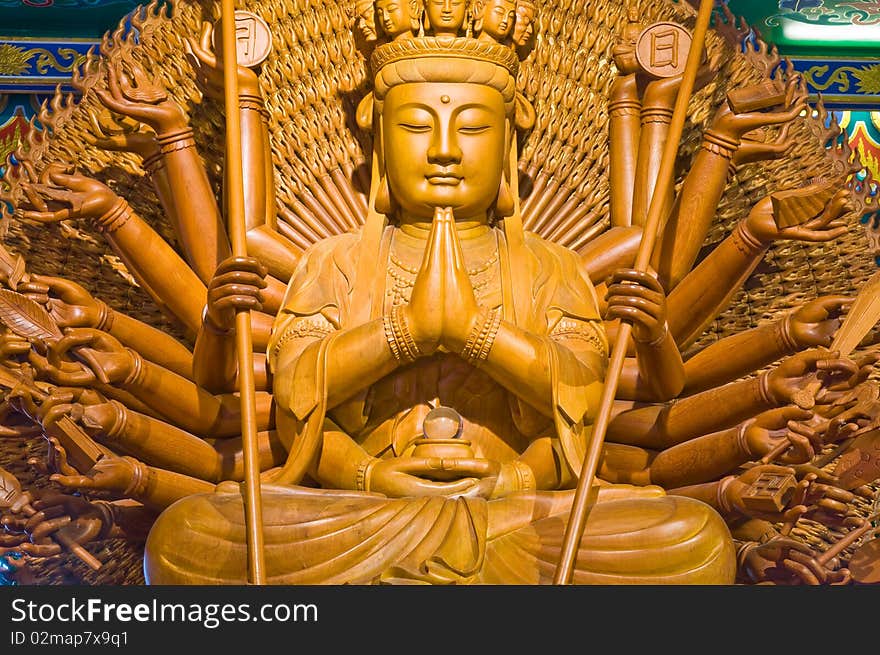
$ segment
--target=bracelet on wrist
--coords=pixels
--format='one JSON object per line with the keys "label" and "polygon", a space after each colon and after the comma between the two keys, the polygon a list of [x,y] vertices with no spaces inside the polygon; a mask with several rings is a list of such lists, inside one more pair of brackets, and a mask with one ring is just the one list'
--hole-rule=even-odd
{"label": "bracelet on wrist", "polygon": [[111,331],[114,320],[114,311],[103,301],[96,299],[96,303],[98,307],[99,313],[98,318],[95,325],[95,329],[107,332]]}
{"label": "bracelet on wrist", "polygon": [[124,497],[138,498],[142,496],[146,491],[149,473],[146,466],[141,462],[133,457],[129,456],[123,456],[122,459],[128,462],[132,469],[132,481],[122,493]]}
{"label": "bracelet on wrist", "polygon": [[702,148],[716,155],[731,161],[739,147],[741,142],[724,134],[708,128],[703,134]]}
{"label": "bracelet on wrist", "polygon": [[125,387],[139,382],[144,366],[144,362],[142,356],[136,351],[125,346],[125,349],[130,355],[132,362],[132,368],[128,376],[121,383],[123,387]]}
{"label": "bracelet on wrist", "polygon": [[356,490],[368,492],[370,491],[370,482],[372,470],[375,465],[379,460],[374,457],[369,457],[361,462],[357,468],[355,486]]}
{"label": "bracelet on wrist", "polygon": [[669,333],[668,324],[664,323],[662,331],[660,335],[656,338],[650,341],[640,341],[634,338],[633,336],[633,340],[638,344],[644,345],[653,348],[657,348],[664,344]]}
{"label": "bracelet on wrist", "polygon": [[219,336],[227,336],[232,333],[232,328],[220,328],[211,320],[208,314],[208,307],[206,303],[202,311],[202,323],[203,327],[213,334]]}
{"label": "bracelet on wrist", "polygon": [[748,231],[744,221],[739,221],[733,231],[732,236],[735,246],[744,254],[748,256],[753,256],[758,254],[764,250],[766,246]]}
{"label": "bracelet on wrist", "polygon": [[195,142],[193,138],[193,131],[191,127],[186,127],[177,130],[156,135],[156,141],[159,146],[160,155],[166,155],[181,149],[195,147]]}
{"label": "bracelet on wrist", "polygon": [[98,231],[105,233],[113,233],[119,229],[129,221],[133,213],[133,211],[126,201],[120,197],[108,211],[96,219],[97,227]]}
{"label": "bracelet on wrist", "polygon": [[780,349],[788,353],[795,353],[801,348],[792,335],[791,326],[791,314],[789,313],[777,321],[774,326],[774,333],[777,339]]}
{"label": "bracelet on wrist", "polygon": [[769,372],[766,371],[758,375],[758,391],[760,400],[769,406],[774,407],[778,405],[778,401],[774,397],[769,386]]}
{"label": "bracelet on wrist", "polygon": [[472,365],[477,366],[488,359],[492,347],[501,324],[501,308],[494,308],[490,310],[482,310],[479,317],[471,331],[460,354],[465,361]]}
{"label": "bracelet on wrist", "polygon": [[735,480],[735,476],[729,475],[719,481],[716,496],[716,503],[722,515],[726,517],[737,512],[730,504],[726,496],[726,492],[731,483]]}
{"label": "bracelet on wrist", "polygon": [[387,315],[383,317],[383,329],[390,349],[395,358],[402,363],[413,363],[421,354],[410,331],[405,318],[402,305],[395,305]]}

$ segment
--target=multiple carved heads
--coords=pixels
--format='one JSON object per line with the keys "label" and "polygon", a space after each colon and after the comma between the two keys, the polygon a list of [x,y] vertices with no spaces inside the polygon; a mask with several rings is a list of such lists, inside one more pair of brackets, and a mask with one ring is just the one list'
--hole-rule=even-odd
{"label": "multiple carved heads", "polygon": [[355,4],[356,25],[367,42],[377,40],[380,33],[390,41],[406,40],[423,36],[458,37],[473,37],[506,45],[513,43],[520,46],[527,44],[533,36],[536,16],[536,6],[533,0],[357,0]]}

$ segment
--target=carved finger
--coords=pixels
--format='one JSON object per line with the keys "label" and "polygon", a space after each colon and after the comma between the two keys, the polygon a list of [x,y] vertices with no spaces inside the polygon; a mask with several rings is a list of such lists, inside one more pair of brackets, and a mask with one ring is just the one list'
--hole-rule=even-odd
{"label": "carved finger", "polygon": [[61,189],[46,185],[40,184],[32,185],[42,196],[58,202],[70,203],[75,212],[81,202],[77,194],[68,189]]}
{"label": "carved finger", "polygon": [[616,314],[616,308],[628,307],[640,310],[654,321],[658,320],[659,316],[662,312],[662,307],[655,302],[636,295],[629,296],[627,295],[615,295],[610,298],[606,315],[610,312]]}
{"label": "carved finger", "polygon": [[101,103],[111,110],[121,114],[126,115],[131,111],[132,107],[130,103],[121,98],[121,92],[119,100],[102,89],[94,89],[95,92]]}
{"label": "carved finger", "polygon": [[23,184],[22,189],[27,199],[30,206],[34,207],[37,211],[44,212],[48,212],[48,206],[40,196],[35,187],[35,184]]}
{"label": "carved finger", "polygon": [[47,537],[58,530],[71,523],[71,518],[68,516],[63,516],[58,518],[52,519],[44,522],[35,527],[31,535],[31,539],[35,541]]}
{"label": "carved finger", "polygon": [[231,257],[226,259],[219,264],[215,273],[215,277],[225,274],[244,272],[254,274],[260,278],[264,278],[268,273],[268,269],[259,259],[251,257]]}
{"label": "carved finger", "polygon": [[784,559],[781,565],[786,569],[796,574],[801,581],[805,584],[813,586],[818,586],[820,583],[819,579],[811,572],[807,566],[791,559]]}
{"label": "carved finger", "polygon": [[100,488],[92,478],[86,475],[72,474],[67,475],[59,474],[54,474],[50,476],[50,480],[68,488],[77,489],[95,489]]}
{"label": "carved finger", "polygon": [[36,544],[30,542],[26,542],[21,545],[20,550],[27,555],[34,557],[51,557],[59,554],[63,551],[60,546],[50,540],[46,540],[44,543]]}
{"label": "carved finger", "polygon": [[639,286],[646,287],[658,293],[665,293],[659,280],[649,273],[632,269],[618,269],[611,275],[610,283],[623,282],[632,282]]}
{"label": "carved finger", "polygon": [[262,307],[262,293],[256,296],[250,295],[237,295],[225,296],[215,301],[213,304],[216,311],[237,310],[255,310],[259,311]]}
{"label": "carved finger", "polygon": [[608,304],[612,304],[614,298],[637,297],[656,305],[660,306],[664,304],[665,299],[663,294],[654,290],[633,284],[629,283],[621,284],[612,284],[608,289],[605,298]]}
{"label": "carved finger", "polygon": [[75,475],[80,473],[68,463],[67,454],[66,450],[54,436],[49,438],[50,445],[49,458],[50,468],[55,472],[64,475]]}
{"label": "carved finger", "polygon": [[31,211],[28,210],[16,212],[22,219],[42,223],[55,223],[61,221],[72,219],[72,213],[70,209],[62,209],[53,212]]}

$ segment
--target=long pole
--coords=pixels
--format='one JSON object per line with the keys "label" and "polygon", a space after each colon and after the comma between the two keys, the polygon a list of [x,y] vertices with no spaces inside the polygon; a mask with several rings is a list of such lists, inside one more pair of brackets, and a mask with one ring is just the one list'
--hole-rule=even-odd
{"label": "long pole", "polygon": [[[260,481],[251,323],[249,309],[236,312],[235,327],[244,463],[244,505],[247,537],[248,569],[248,583],[258,585],[266,585],[265,572]],[[226,174],[228,226],[233,256],[247,257],[242,162],[241,130],[238,103],[237,53],[236,47],[234,0],[221,0],[222,49],[224,88],[226,140]]]}
{"label": "long pole", "polygon": [[[597,416],[588,450],[585,457],[572,508],[565,532],[560,560],[557,566],[554,584],[567,584],[571,582],[575,560],[582,536],[589,508],[589,494],[592,487],[602,447],[610,420],[612,407],[625,358],[632,327],[629,323],[621,322],[613,349]],[[664,147],[656,186],[651,201],[642,238],[638,249],[634,269],[645,272],[650,262],[662,216],[663,202],[673,184],[674,165],[686,117],[687,108],[693,89],[714,4],[713,0],[701,0],[691,45],[671,121],[668,137]]]}

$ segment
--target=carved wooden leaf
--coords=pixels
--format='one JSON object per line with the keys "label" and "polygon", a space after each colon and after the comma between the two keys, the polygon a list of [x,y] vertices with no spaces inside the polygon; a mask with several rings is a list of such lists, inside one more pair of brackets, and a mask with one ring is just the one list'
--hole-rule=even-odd
{"label": "carved wooden leaf", "polygon": [[61,338],[63,334],[47,311],[39,304],[24,295],[5,289],[0,289],[0,321],[16,334],[29,340],[48,340]]}
{"label": "carved wooden leaf", "polygon": [[836,485],[847,490],[851,490],[863,485],[871,484],[880,477],[880,430],[873,430],[863,434],[856,439],[838,461],[833,473],[838,479]]}
{"label": "carved wooden leaf", "polygon": [[849,309],[841,326],[838,330],[831,346],[832,350],[839,351],[842,357],[848,356],[880,320],[880,272],[873,275],[860,289],[853,304]]}
{"label": "carved wooden leaf", "polygon": [[21,487],[16,477],[1,467],[0,468],[0,509],[4,509],[11,506],[21,492]]}

